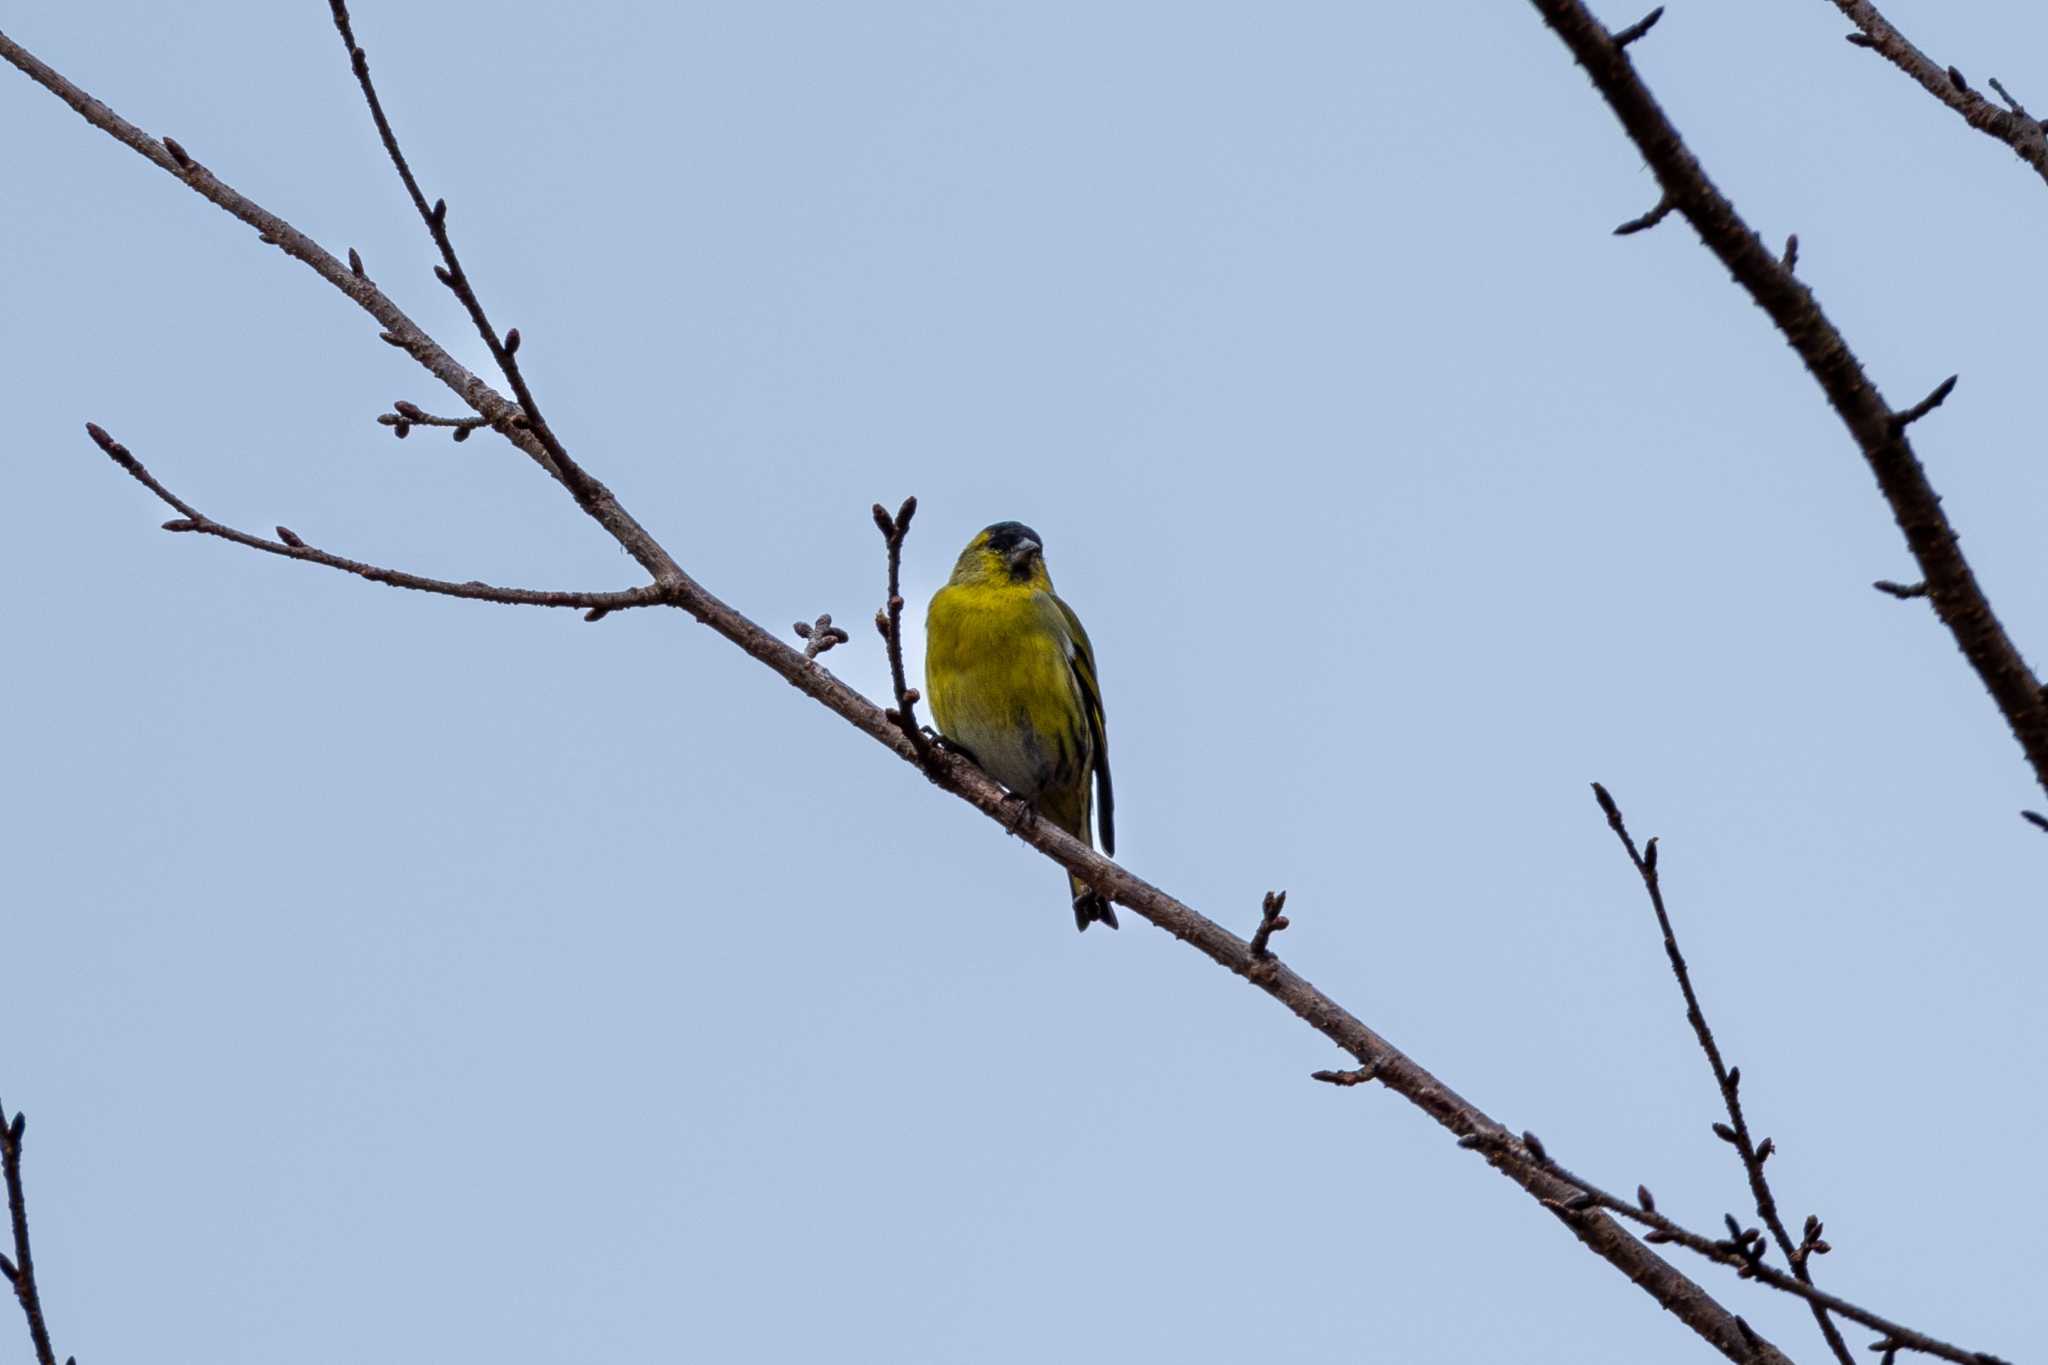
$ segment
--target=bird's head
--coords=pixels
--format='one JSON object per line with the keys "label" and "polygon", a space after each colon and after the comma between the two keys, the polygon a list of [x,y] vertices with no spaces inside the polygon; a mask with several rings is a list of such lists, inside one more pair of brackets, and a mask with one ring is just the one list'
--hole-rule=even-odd
{"label": "bird's head", "polygon": [[996,585],[1001,584],[1025,585],[1050,591],[1050,583],[1044,563],[1042,541],[1035,531],[1019,522],[1009,521],[991,525],[976,535],[958,558],[951,580],[954,584]]}

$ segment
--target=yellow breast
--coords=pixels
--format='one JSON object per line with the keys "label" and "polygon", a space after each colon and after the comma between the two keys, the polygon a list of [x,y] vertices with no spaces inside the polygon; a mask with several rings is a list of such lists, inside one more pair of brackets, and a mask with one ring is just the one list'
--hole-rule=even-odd
{"label": "yellow breast", "polygon": [[1056,605],[1043,593],[1024,585],[948,585],[933,598],[927,620],[926,693],[941,732],[966,749],[998,781],[1026,798],[1086,781],[1092,754],[1091,738],[1070,661],[1072,647]]}

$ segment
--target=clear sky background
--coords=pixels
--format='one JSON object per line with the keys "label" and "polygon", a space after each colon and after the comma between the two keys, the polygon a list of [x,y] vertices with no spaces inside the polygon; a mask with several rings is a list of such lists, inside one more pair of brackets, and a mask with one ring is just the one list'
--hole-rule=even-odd
{"label": "clear sky background", "polygon": [[[1706,1228],[1749,1203],[1640,889],[1587,792],[1598,778],[1663,846],[1670,901],[1791,1215],[1827,1219],[1826,1286],[1971,1347],[2023,1358],[2042,1337],[2044,838],[2016,815],[2043,800],[2001,720],[1928,608],[1870,591],[1913,567],[1859,456],[1781,340],[1682,224],[1612,239],[1657,193],[1611,116],[1528,5],[357,3],[357,25],[415,162],[570,446],[707,586],[775,629],[829,610],[854,632],[831,666],[878,695],[881,558],[868,505],[920,497],[906,568],[914,614],[982,524],[1025,519],[1097,643],[1111,721],[1123,861],[1243,933],[1267,888],[1289,889],[1288,960],[1466,1094],[1576,1167]],[[1711,1352],[1396,1096],[1313,1085],[1334,1050],[1270,1002],[1144,924],[1076,936],[1057,871],[678,613],[577,616],[424,598],[155,529],[167,514],[85,440],[97,419],[208,514],[420,572],[549,587],[630,586],[636,567],[504,443],[376,427],[392,399],[454,405],[342,297],[10,70],[0,74],[7,620],[0,1100],[26,1110],[38,1261],[59,1347],[88,1363],[217,1361],[1706,1361]],[[1676,3],[1637,59],[1711,171],[1769,240],[1801,234],[1801,270],[1899,406],[1960,371],[1962,387],[1915,439],[2014,637],[2048,663],[2048,468],[2039,406],[2048,188],[1867,52],[1823,0]],[[100,97],[369,271],[470,365],[485,366],[378,147],[320,0],[9,0],[4,29]],[[2048,13],[2026,5],[1895,0],[1887,10],[1938,58],[2048,107]],[[1803,1361],[1824,1355],[1804,1311],[1689,1260],[1685,1266]],[[0,1361],[29,1359],[10,1314]]]}

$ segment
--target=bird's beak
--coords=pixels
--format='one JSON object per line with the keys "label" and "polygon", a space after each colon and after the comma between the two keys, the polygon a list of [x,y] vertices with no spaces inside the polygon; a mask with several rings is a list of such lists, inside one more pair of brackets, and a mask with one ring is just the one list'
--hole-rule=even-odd
{"label": "bird's beak", "polygon": [[1008,554],[1008,563],[1013,572],[1021,572],[1040,554],[1042,547],[1037,541],[1028,538],[1019,542]]}

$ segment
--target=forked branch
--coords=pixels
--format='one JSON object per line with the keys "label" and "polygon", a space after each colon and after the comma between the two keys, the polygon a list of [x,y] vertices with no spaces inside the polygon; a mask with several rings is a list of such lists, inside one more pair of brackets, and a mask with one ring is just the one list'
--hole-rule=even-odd
{"label": "forked branch", "polygon": [[1973,89],[1956,66],[1939,64],[1910,41],[1869,0],[1831,0],[1835,7],[1857,27],[1848,37],[1852,43],[1884,57],[1973,128],[2004,144],[2048,183],[2048,133],[1995,78],[1988,83],[2006,105],[2003,109]]}
{"label": "forked branch", "polygon": [[1960,547],[1957,536],[1908,438],[1907,427],[1948,392],[1945,384],[1923,406],[1896,413],[1865,373],[1849,344],[1784,258],[1772,252],[1710,179],[1632,65],[1629,53],[1579,0],[1531,0],[1532,5],[1575,56],[1653,171],[1665,198],[1691,223],[1703,242],[1773,321],[1806,365],[1863,454],[1919,567],[1934,609],[2000,710],[2044,790],[2048,790],[2048,703],[2038,679],[2006,632]]}
{"label": "forked branch", "polygon": [[41,1301],[29,1233],[21,1168],[22,1145],[25,1132],[25,1115],[17,1111],[10,1122],[0,1105],[0,1169],[3,1173],[11,1228],[12,1257],[0,1253],[0,1273],[14,1293],[24,1313],[38,1365],[57,1365]]}
{"label": "forked branch", "polygon": [[437,579],[357,561],[314,548],[286,526],[277,526],[275,540],[245,532],[211,519],[169,490],[124,446],[96,424],[87,423],[88,434],[116,464],[181,516],[163,524],[166,531],[204,534],[270,554],[325,566],[385,585],[465,599],[502,604],[581,609],[602,614],[625,609],[664,604],[668,596],[658,584],[614,591],[551,591],[500,587],[473,580],[459,582]]}
{"label": "forked branch", "polygon": [[[1645,887],[1661,933],[1666,954],[1686,1006],[1686,1016],[1712,1072],[1729,1120],[1713,1124],[1715,1133],[1734,1148],[1744,1168],[1757,1211],[1801,1284],[1812,1284],[1806,1254],[1793,1243],[1782,1220],[1764,1167],[1775,1146],[1769,1137],[1757,1144],[1752,1138],[1740,1097],[1740,1068],[1727,1066],[1695,989],[1664,900],[1658,869],[1658,845],[1654,837],[1640,852],[1614,799],[1600,783],[1592,784],[1597,801]],[[1841,1365],[1852,1365],[1853,1357],[1825,1308],[1809,1299],[1813,1314],[1825,1340]]]}

